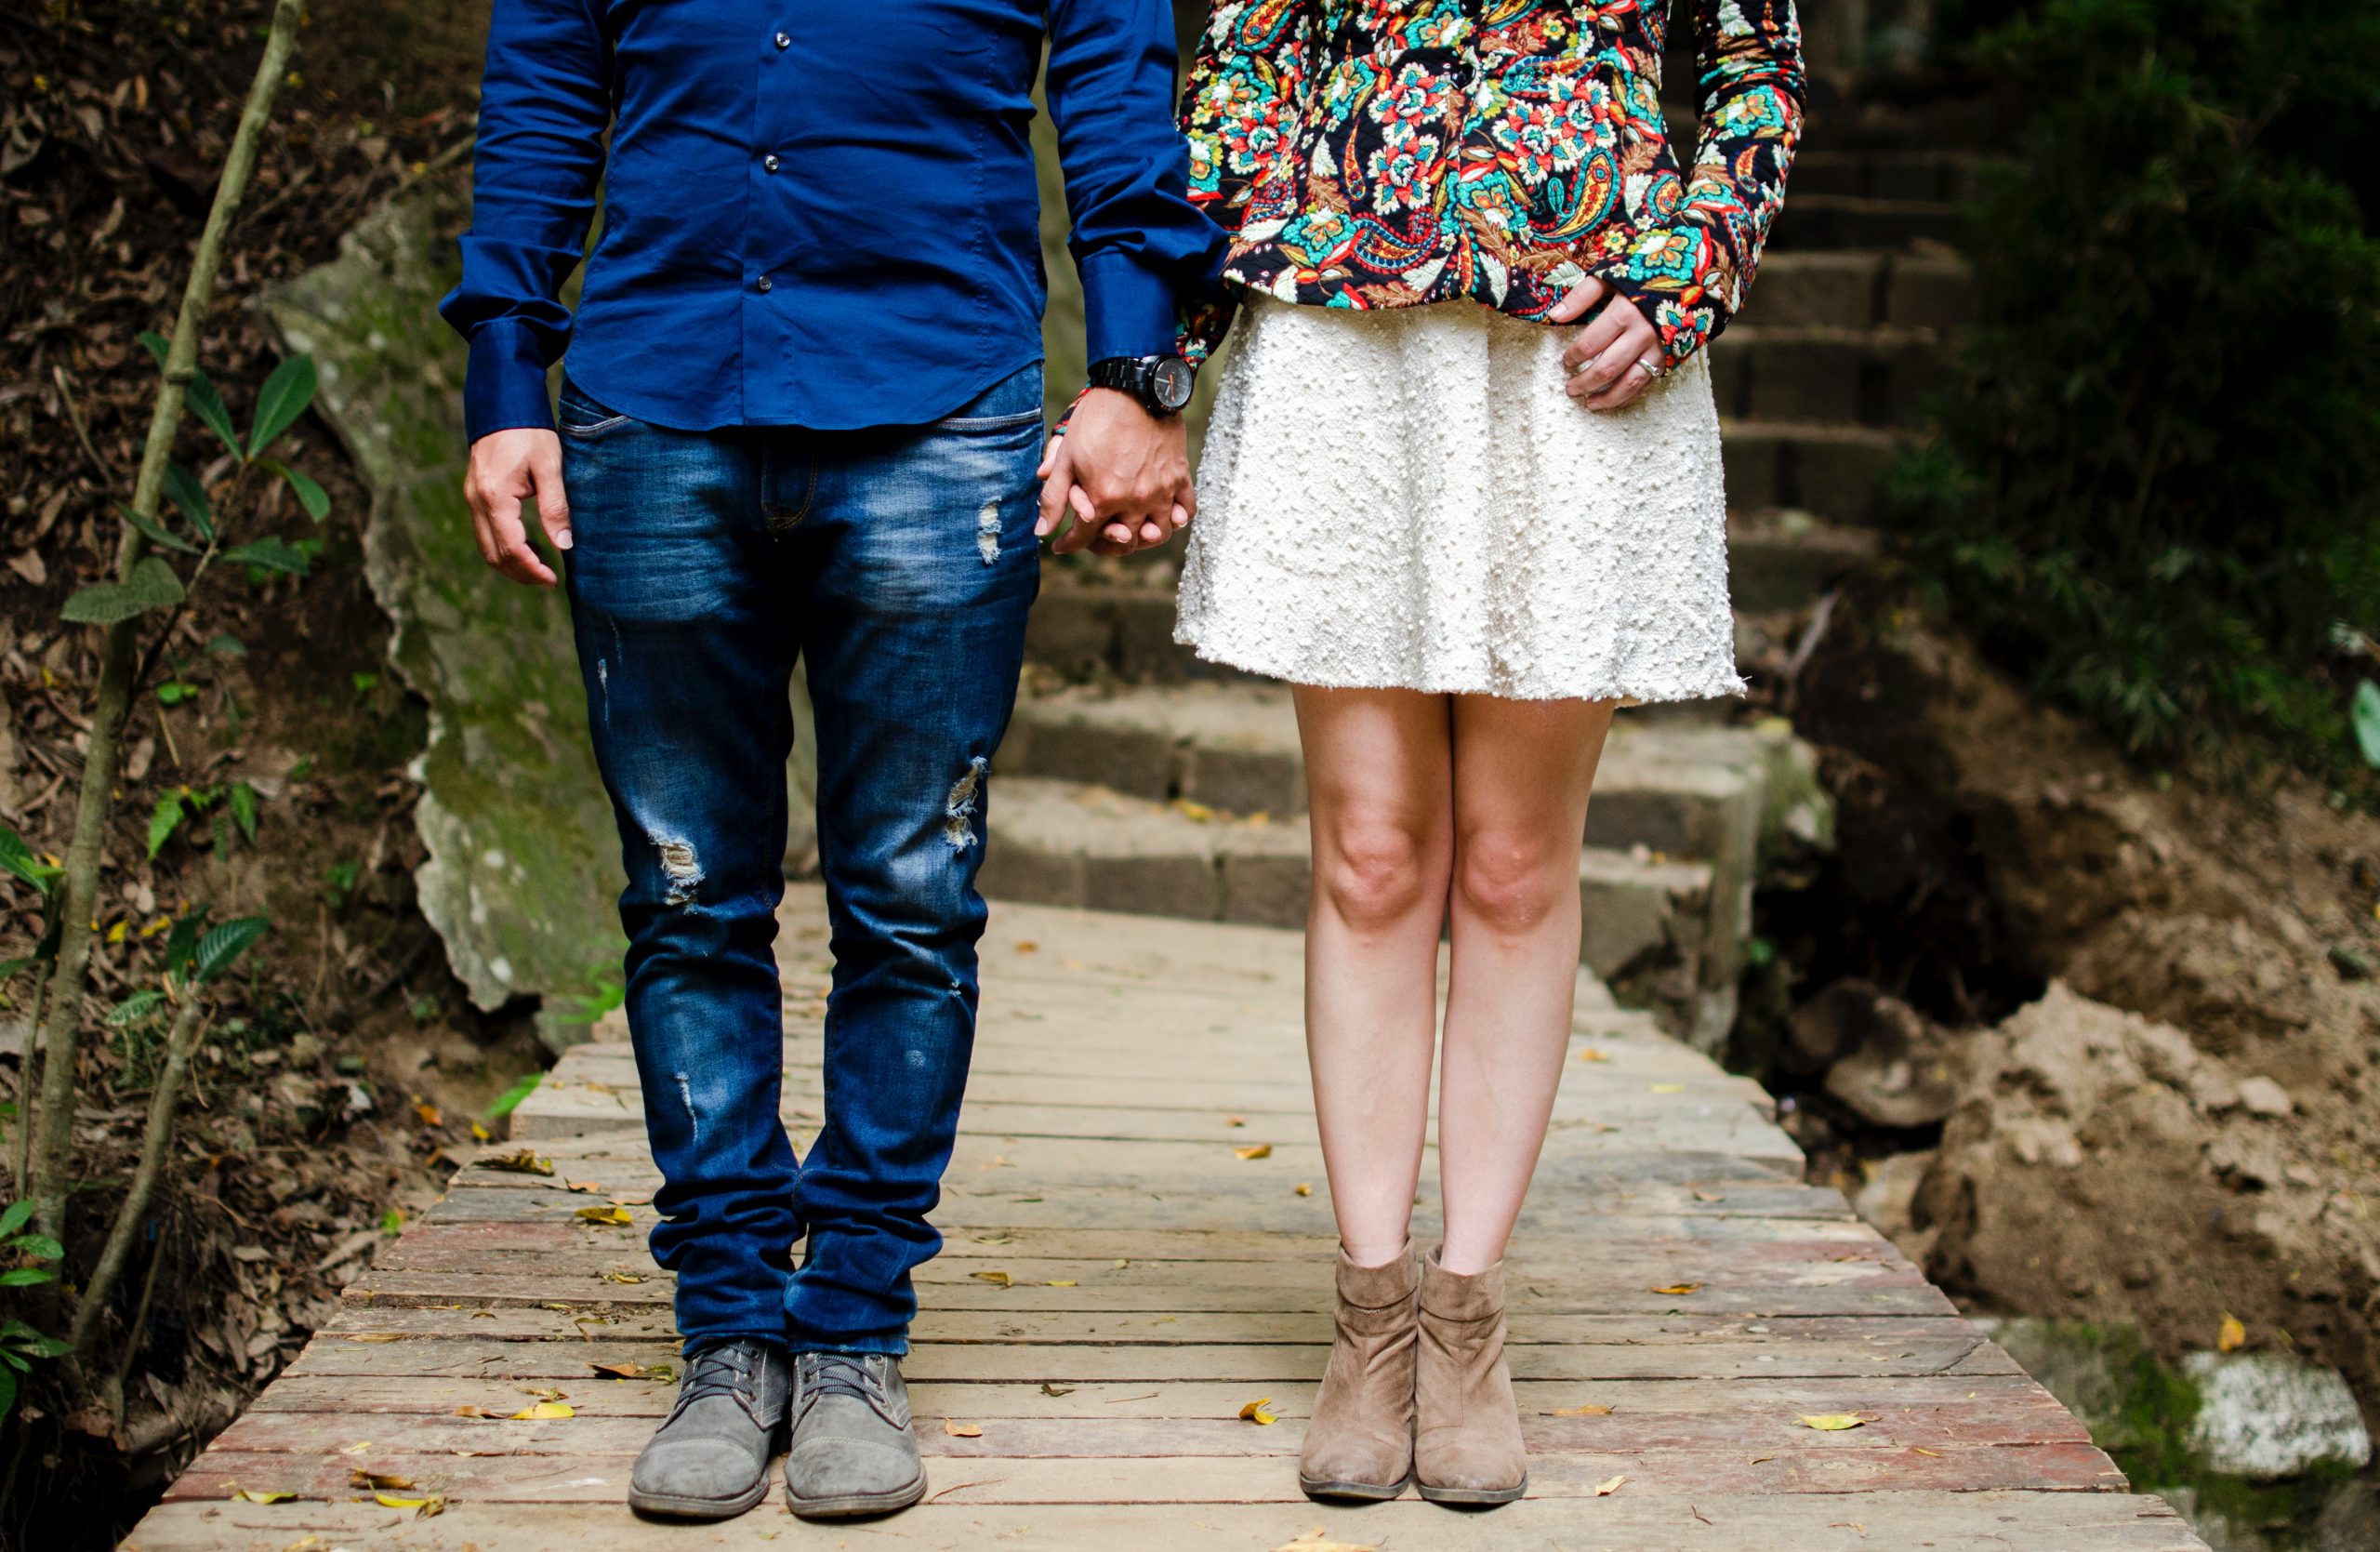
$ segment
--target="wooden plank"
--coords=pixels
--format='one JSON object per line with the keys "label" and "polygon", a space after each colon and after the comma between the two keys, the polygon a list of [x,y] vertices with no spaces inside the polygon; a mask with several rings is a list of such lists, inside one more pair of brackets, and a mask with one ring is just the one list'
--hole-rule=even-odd
{"label": "wooden plank", "polygon": [[2205,1552],[2204,1545],[2160,1501],[2111,1493],[1884,1492],[1831,1496],[1717,1492],[1651,1493],[1632,1483],[1606,1499],[1523,1501],[1488,1515],[1461,1515],[1412,1499],[1360,1507],[1305,1504],[1207,1505],[1154,1515],[1130,1504],[1041,1505],[1014,1508],[972,1504],[932,1504],[860,1526],[807,1532],[774,1501],[734,1522],[679,1525],[635,1519],[615,1506],[449,1504],[443,1515],[427,1520],[369,1504],[169,1504],[146,1519],[124,1552],[279,1552],[314,1534],[323,1547],[399,1545],[410,1552],[532,1552],[542,1547],[602,1552],[682,1547],[708,1552],[786,1552],[787,1548],[880,1545],[914,1552],[1082,1552],[1108,1548],[1144,1552],[1266,1552],[1319,1528],[1350,1545],[1404,1551],[1535,1552],[1613,1548],[1634,1552],[1863,1552],[1923,1548],[1929,1552]]}

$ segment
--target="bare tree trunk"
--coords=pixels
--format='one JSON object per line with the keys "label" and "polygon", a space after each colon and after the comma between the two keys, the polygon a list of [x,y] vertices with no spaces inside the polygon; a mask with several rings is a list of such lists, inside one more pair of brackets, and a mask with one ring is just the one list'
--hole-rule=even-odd
{"label": "bare tree trunk", "polygon": [[[25,1192],[42,1231],[63,1240],[81,1016],[111,794],[118,775],[121,734],[136,675],[138,616],[105,628],[100,677],[64,874],[59,881],[61,935],[52,980],[40,1097]],[[204,324],[214,293],[225,237],[253,172],[259,137],[286,73],[300,18],[300,0],[276,0],[265,48],[227,155],[175,324],[131,503],[144,520],[155,519]],[[116,575],[126,581],[148,548],[143,535],[128,522],[121,532]]]}
{"label": "bare tree trunk", "polygon": [[34,1053],[53,964],[46,962],[35,966],[20,1045],[18,1079],[18,1106],[11,1168],[12,1189],[20,1199],[26,1192],[32,1133],[34,1123]]}
{"label": "bare tree trunk", "polygon": [[177,1012],[166,1042],[166,1060],[156,1080],[144,1128],[140,1159],[94,1271],[78,1297],[69,1341],[78,1360],[86,1350],[108,1300],[122,1275],[169,1152],[178,1103],[191,1061],[204,1029],[205,995],[201,987],[193,982],[183,988],[187,1000]]}

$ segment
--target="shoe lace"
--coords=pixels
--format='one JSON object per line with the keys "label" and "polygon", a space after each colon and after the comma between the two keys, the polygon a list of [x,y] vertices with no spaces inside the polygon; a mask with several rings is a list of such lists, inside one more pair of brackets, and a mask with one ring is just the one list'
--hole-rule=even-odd
{"label": "shoe lace", "polygon": [[688,1374],[677,1399],[679,1412],[704,1399],[721,1397],[735,1399],[748,1408],[758,1400],[752,1382],[760,1361],[758,1353],[744,1344],[726,1344],[700,1350],[690,1359]]}
{"label": "shoe lace", "polygon": [[849,1396],[880,1411],[887,1402],[883,1386],[873,1366],[861,1360],[836,1353],[811,1353],[802,1357],[803,1380],[802,1390],[804,1410],[828,1395]]}

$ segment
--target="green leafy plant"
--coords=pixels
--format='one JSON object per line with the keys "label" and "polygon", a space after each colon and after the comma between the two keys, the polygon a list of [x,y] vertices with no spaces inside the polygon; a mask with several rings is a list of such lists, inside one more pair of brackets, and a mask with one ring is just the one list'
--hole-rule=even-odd
{"label": "green leafy plant", "polygon": [[[0,1419],[13,1413],[18,1400],[21,1376],[29,1372],[33,1361],[61,1357],[72,1350],[69,1344],[46,1334],[18,1318],[0,1320]],[[18,1200],[0,1213],[0,1261],[59,1262],[64,1257],[63,1247],[54,1239],[28,1227],[33,1212],[30,1201]],[[47,1267],[16,1265],[0,1273],[0,1289],[19,1289],[54,1283],[58,1274]]]}
{"label": "green leafy plant", "polygon": [[1983,171],[1968,222],[1978,312],[1934,441],[1900,471],[1920,559],[1990,649],[2145,756],[2234,749],[2243,738],[2329,773],[2361,769],[2340,631],[2366,640],[2380,622],[2380,249],[2367,227],[2375,178],[2360,148],[2380,135],[2380,13],[2368,7],[2289,7],[2275,0],[2050,0],[1982,39],[1977,58],[2030,112],[2007,157]]}

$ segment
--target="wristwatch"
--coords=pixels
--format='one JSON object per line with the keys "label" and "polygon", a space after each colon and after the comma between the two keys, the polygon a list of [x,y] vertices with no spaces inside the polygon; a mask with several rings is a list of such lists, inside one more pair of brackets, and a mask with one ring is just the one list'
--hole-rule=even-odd
{"label": "wristwatch", "polygon": [[1189,402],[1195,383],[1195,370],[1179,355],[1156,355],[1141,357],[1116,357],[1091,364],[1088,371],[1088,385],[1119,391],[1132,395],[1154,416],[1162,418],[1180,413]]}

